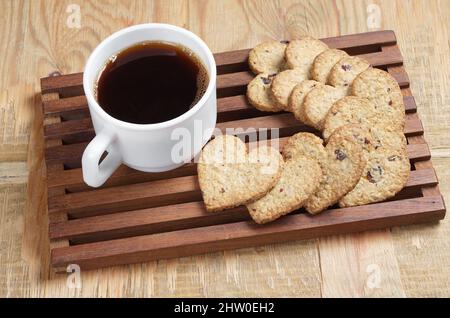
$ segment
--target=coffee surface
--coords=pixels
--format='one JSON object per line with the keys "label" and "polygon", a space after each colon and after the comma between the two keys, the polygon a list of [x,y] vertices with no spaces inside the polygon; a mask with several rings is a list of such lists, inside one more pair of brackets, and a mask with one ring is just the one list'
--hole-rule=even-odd
{"label": "coffee surface", "polygon": [[208,84],[208,72],[197,56],[188,49],[171,43],[163,42],[143,42],[130,47],[111,57],[100,74],[97,84],[96,93],[98,103],[106,112],[117,119],[131,123],[144,124],[160,123],[177,117],[186,112],[197,103],[204,93]]}

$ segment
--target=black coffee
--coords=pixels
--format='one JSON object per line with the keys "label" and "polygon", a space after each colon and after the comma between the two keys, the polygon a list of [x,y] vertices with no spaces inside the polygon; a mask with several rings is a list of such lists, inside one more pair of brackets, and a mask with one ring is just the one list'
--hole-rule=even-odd
{"label": "black coffee", "polygon": [[188,111],[201,98],[205,91],[209,80],[206,68],[195,54],[188,49],[177,45],[165,42],[143,42],[128,48],[110,58],[98,79],[96,94],[99,105],[110,115],[120,120],[132,123],[143,124],[160,123],[177,117]]}

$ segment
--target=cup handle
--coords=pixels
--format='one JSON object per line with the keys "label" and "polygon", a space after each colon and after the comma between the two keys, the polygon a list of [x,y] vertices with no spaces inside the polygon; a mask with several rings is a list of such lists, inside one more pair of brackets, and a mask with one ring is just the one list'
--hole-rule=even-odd
{"label": "cup handle", "polygon": [[86,184],[92,187],[100,187],[113,173],[120,165],[123,162],[120,154],[113,146],[99,165],[100,158],[103,154],[113,142],[115,138],[114,135],[103,130],[98,134],[95,137],[88,145],[85,150],[82,157],[82,164],[83,178]]}

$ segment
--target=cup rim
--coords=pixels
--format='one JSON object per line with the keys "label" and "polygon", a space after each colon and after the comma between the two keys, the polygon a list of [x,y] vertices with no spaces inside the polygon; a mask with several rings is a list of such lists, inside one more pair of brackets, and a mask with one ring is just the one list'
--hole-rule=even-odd
{"label": "cup rim", "polygon": [[[106,120],[124,128],[136,130],[150,130],[161,129],[177,125],[192,116],[202,108],[213,92],[215,88],[217,70],[215,60],[211,51],[204,41],[200,37],[188,30],[174,25],[161,23],[145,23],[131,26],[120,30],[112,34],[103,40],[93,51],[90,55],[86,63],[83,75],[83,88],[89,106],[100,116]],[[209,82],[204,94],[196,104],[186,112],[177,117],[160,123],[144,124],[130,123],[116,118],[107,113],[98,103],[94,96],[92,83],[89,83],[86,73],[86,69],[88,69],[97,55],[108,43],[125,34],[140,29],[156,29],[163,28],[173,30],[191,38],[199,45],[206,55],[207,61],[210,67],[209,78]]]}

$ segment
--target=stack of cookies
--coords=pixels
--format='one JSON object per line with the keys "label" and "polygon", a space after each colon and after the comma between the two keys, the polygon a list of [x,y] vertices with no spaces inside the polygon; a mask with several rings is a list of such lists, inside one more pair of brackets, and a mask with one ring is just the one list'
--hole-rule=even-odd
{"label": "stack of cookies", "polygon": [[[257,148],[248,153],[244,143],[232,136],[222,136],[213,140],[204,148],[198,167],[200,185],[207,209],[211,211],[217,211],[244,204],[252,217],[258,223],[265,223],[303,207],[310,213],[316,214],[337,203],[342,207],[361,205],[381,201],[393,196],[404,187],[409,177],[410,165],[406,150],[406,139],[403,133],[405,118],[402,93],[396,81],[389,73],[372,67],[362,58],[350,56],[344,51],[330,48],[320,40],[307,36],[288,42],[269,41],[260,44],[250,51],[249,67],[257,76],[248,84],[247,95],[250,104],[264,112],[288,111],[304,124],[315,128],[323,138],[310,133],[299,133],[289,138],[280,155],[277,150],[269,147]],[[222,162],[224,154],[240,158],[239,163]]]}

